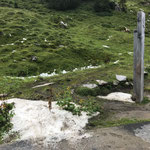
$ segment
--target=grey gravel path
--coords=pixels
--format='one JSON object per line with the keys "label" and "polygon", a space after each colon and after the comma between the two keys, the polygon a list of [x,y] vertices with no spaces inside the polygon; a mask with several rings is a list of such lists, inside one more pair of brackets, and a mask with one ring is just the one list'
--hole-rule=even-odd
{"label": "grey gravel path", "polygon": [[[93,135],[92,137],[85,139],[79,140],[74,143],[64,140],[56,144],[49,144],[47,147],[43,146],[43,143],[39,141],[24,141],[16,142],[9,144],[5,144],[0,146],[0,150],[150,150],[150,145],[149,141],[150,137],[150,122],[146,122],[148,123],[140,124],[142,123],[136,124],[128,125],[120,127],[103,128],[90,131]],[[138,137],[134,135],[138,133]],[[142,133],[146,133],[147,134],[142,134]]]}

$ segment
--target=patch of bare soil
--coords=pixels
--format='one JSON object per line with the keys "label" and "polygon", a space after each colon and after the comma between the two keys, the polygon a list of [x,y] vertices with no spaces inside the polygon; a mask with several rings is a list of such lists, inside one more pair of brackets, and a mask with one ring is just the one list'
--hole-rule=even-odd
{"label": "patch of bare soil", "polygon": [[125,118],[129,119],[146,120],[150,120],[150,105],[149,103],[145,105],[141,105],[137,104],[126,103],[114,101],[106,101],[105,103],[104,101],[104,106],[103,106],[105,110],[105,111],[109,111],[111,115],[112,113],[113,115],[108,119],[113,120],[119,120]]}

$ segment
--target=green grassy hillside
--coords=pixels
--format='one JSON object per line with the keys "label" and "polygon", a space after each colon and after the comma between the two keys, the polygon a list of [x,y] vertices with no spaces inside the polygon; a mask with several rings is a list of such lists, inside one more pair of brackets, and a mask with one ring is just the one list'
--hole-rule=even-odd
{"label": "green grassy hillside", "polygon": [[[94,1],[87,0],[81,3],[79,7],[73,10],[63,11],[58,11],[48,8],[48,4],[43,0],[0,0],[0,100],[16,97],[21,98],[35,100],[41,100],[48,101],[51,96],[53,96],[54,100],[61,100],[64,94],[67,90],[73,94],[71,98],[76,104],[88,106],[91,111],[95,110],[93,104],[96,105],[100,112],[101,112],[99,116],[90,121],[91,127],[97,126],[101,126],[105,127],[144,121],[144,118],[136,120],[129,117],[118,120],[112,120],[114,114],[118,112],[129,110],[135,110],[135,105],[137,110],[143,110],[144,104],[149,103],[150,91],[150,76],[145,76],[144,97],[144,101],[142,105],[136,104],[130,105],[123,103],[111,102],[95,97],[98,95],[106,95],[112,92],[124,92],[133,94],[133,32],[137,25],[137,12],[142,9],[146,14],[146,28],[145,51],[145,70],[150,73],[150,4],[149,0],[127,0],[127,6],[128,10],[126,13],[117,11],[97,13],[93,10]],[[31,78],[15,78],[18,76],[29,76],[38,75],[42,73],[51,73],[55,70],[57,74],[64,70],[69,71],[69,73],[45,78],[40,76],[38,76]],[[108,82],[107,87],[99,86],[94,89],[83,88],[82,84],[90,83],[98,84],[95,80],[104,80]],[[127,76],[127,83],[121,82],[117,85],[113,84],[116,79],[116,74],[125,75]],[[76,69],[75,73],[71,71],[74,69],[89,66],[89,65],[96,66],[102,66],[94,69]],[[125,28],[129,29],[129,32],[125,32]],[[53,95],[49,94],[52,88]],[[0,132],[0,143],[2,142]],[[40,87],[39,85],[45,85]]]}
{"label": "green grassy hillside", "polygon": [[[84,2],[78,9],[62,12],[64,11],[56,11],[48,8],[46,3],[43,3],[39,0],[24,0],[17,0],[18,8],[14,8],[15,6],[13,0],[1,0],[0,3],[0,69],[0,75],[22,76],[37,75],[44,72],[53,72],[55,68],[57,73],[63,70],[72,70],[75,68],[91,65],[107,64],[119,60],[122,67],[132,67],[132,57],[127,53],[133,51],[133,31],[136,27],[136,20],[137,12],[141,7],[148,15],[148,10],[150,6],[146,6],[140,3],[141,1],[136,0],[128,1],[128,13],[119,12],[105,13],[95,13],[93,9],[93,2]],[[148,62],[148,57],[149,51],[148,47],[150,42],[150,22],[147,20],[146,39],[146,56],[145,61]],[[124,32],[124,27],[130,28],[130,33]],[[60,24],[61,22],[67,24],[67,28]],[[147,19],[150,19],[150,18],[147,14]],[[122,55],[118,54],[122,52]]]}

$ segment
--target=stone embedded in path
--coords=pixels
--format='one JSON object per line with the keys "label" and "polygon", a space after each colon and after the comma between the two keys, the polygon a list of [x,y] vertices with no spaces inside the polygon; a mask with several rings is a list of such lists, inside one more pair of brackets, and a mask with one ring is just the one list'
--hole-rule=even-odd
{"label": "stone embedded in path", "polygon": [[116,79],[121,82],[122,81],[126,81],[127,79],[127,77],[122,75],[116,75]]}
{"label": "stone embedded in path", "polygon": [[91,89],[98,87],[96,84],[92,84],[88,83],[89,84],[83,84],[82,87],[85,87]]}
{"label": "stone embedded in path", "polygon": [[113,92],[115,93],[111,93],[106,96],[98,96],[98,98],[110,100],[114,100],[118,101],[127,102],[134,103],[134,101],[132,99],[132,95],[127,93],[117,92]]}

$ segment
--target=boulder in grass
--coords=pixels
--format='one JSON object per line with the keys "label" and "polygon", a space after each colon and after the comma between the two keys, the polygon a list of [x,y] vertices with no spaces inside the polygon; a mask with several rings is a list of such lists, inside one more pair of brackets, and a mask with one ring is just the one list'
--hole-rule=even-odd
{"label": "boulder in grass", "polygon": [[124,81],[128,80],[127,79],[127,77],[122,75],[116,75],[116,79],[121,82]]}
{"label": "boulder in grass", "polygon": [[103,80],[97,80],[95,81],[99,84],[98,85],[102,86],[107,84],[109,83]]}
{"label": "boulder in grass", "polygon": [[95,85],[97,84],[93,84],[87,83],[88,84],[83,84],[82,87],[87,87],[85,88],[93,89],[99,86]]}
{"label": "boulder in grass", "polygon": [[66,28],[68,27],[68,24],[63,22],[64,21],[60,21],[60,23],[61,27]]}
{"label": "boulder in grass", "polygon": [[37,56],[32,56],[31,59],[33,61],[37,61]]}

